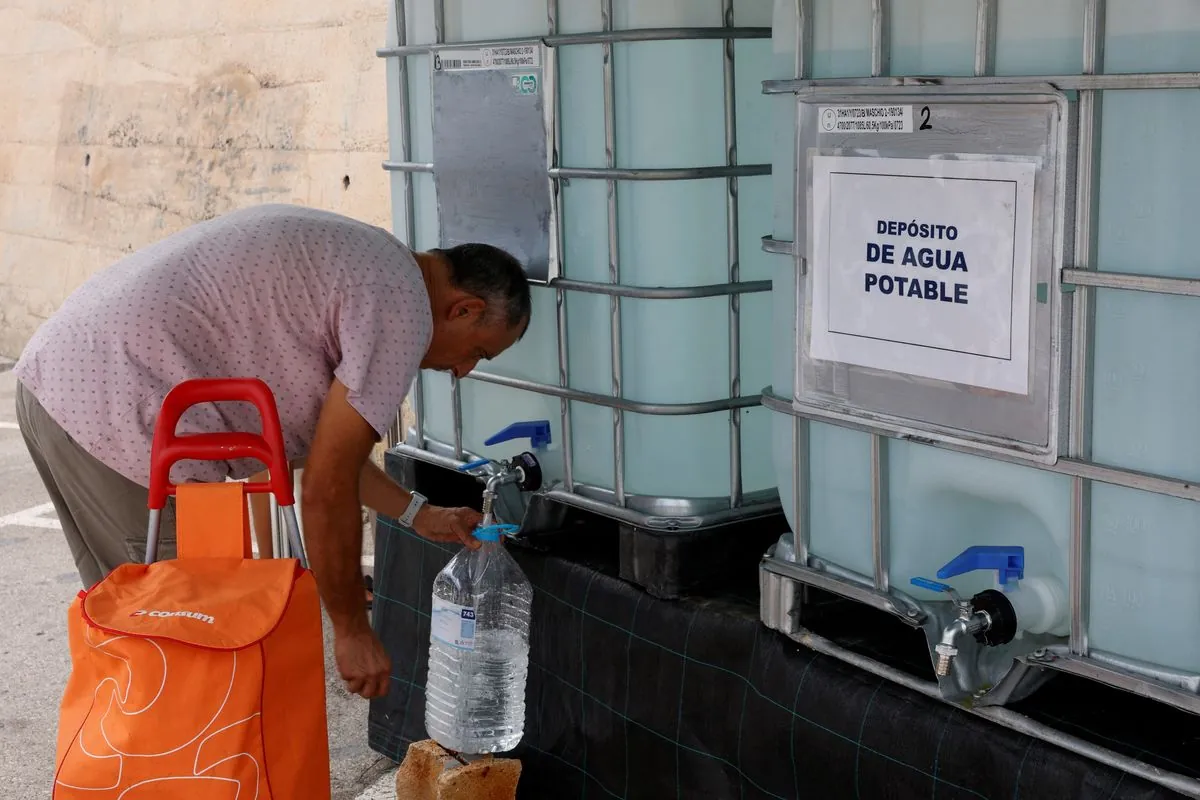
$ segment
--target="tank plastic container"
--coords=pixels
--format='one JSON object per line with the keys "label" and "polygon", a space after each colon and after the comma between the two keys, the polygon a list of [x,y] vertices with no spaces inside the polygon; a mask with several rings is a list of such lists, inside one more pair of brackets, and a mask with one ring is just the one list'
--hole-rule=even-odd
{"label": "tank plastic container", "polygon": [[[755,399],[769,377],[771,259],[759,246],[771,209],[769,100],[760,91],[772,63],[771,0],[731,1],[727,19],[720,2],[614,0],[610,19],[596,0],[559,0],[552,28],[545,0],[405,2],[408,44],[467,43],[517,37],[547,37],[555,64],[558,161],[563,168],[595,171],[555,181],[560,194],[561,282],[533,287],[533,323],[520,343],[460,382],[443,373],[423,372],[416,393],[419,429],[408,430],[406,443],[461,461],[484,454],[498,459],[516,454],[515,445],[485,448],[485,440],[513,419],[550,419],[561,498],[650,527],[686,526],[779,509],[770,459],[770,415]],[[406,54],[407,98],[399,96],[399,58],[390,58],[391,160],[434,164],[438,156],[432,133],[430,53]],[[403,239],[409,226],[405,183],[412,185],[411,244],[418,249],[436,248],[438,201],[433,175],[423,170],[392,171],[395,229]],[[555,43],[555,37],[656,28],[677,30],[641,41]],[[715,30],[735,26],[728,40],[683,29]],[[411,132],[409,149],[401,139],[406,126]]]}
{"label": "tank plastic container", "polygon": [[515,748],[523,736],[526,709],[525,692],[528,669],[531,584],[501,542],[501,534],[517,529],[506,524],[478,528],[474,534],[483,544],[477,551],[464,548],[449,561],[433,581],[430,648],[426,696],[426,726],[428,734],[445,748],[461,753],[476,754],[504,752]]}
{"label": "tank plastic container", "polygon": [[[1057,645],[1055,665],[1133,689],[1145,681],[1177,691],[1153,695],[1192,710],[1200,709],[1195,689],[1200,683],[1200,510],[1195,488],[1200,466],[1200,277],[1191,212],[1200,200],[1200,162],[1187,132],[1200,117],[1200,99],[1193,90],[1137,87],[1131,74],[1123,86],[1100,92],[1101,112],[1080,126],[1093,126],[1099,141],[1092,155],[1098,193],[1074,212],[1096,235],[1075,266],[1096,270],[1097,287],[1074,287],[1076,301],[1094,309],[1094,320],[1076,327],[1072,353],[1062,362],[1088,365],[1075,374],[1075,394],[1061,406],[1065,419],[1074,405],[1091,406],[1091,435],[1077,437],[1059,467],[1037,468],[895,439],[815,420],[798,422],[788,413],[773,414],[772,454],[784,509],[792,528],[802,527],[801,541],[782,540],[775,555],[789,559],[807,541],[809,557],[863,585],[928,603],[946,599],[931,582],[915,586],[912,579],[932,578],[972,546],[1023,547],[1026,594],[1021,597],[1025,631],[1046,633]],[[1101,44],[1086,36],[1083,0],[1060,3],[1003,2],[983,38],[995,49],[979,65],[1002,75],[1080,75],[1087,47],[1104,46],[1097,73],[1191,72],[1200,69],[1200,7],[1185,0],[1163,2],[1152,16],[1134,1],[1109,0]],[[925,1],[892,4],[882,30],[890,39],[890,62],[882,64],[889,75],[973,75],[976,65],[977,4]],[[872,76],[872,3],[816,0],[807,23],[812,46],[801,67],[812,78],[861,78]],[[772,391],[788,407],[793,401],[797,307],[796,266],[789,255],[774,255]],[[774,94],[774,237],[781,252],[793,239],[796,101],[793,94]],[[774,78],[795,78],[795,3],[776,4]],[[978,569],[944,579],[965,597],[996,585],[996,574]],[[885,537],[883,564],[876,564],[875,530]],[[1094,464],[1103,467],[1104,480],[1078,478]],[[1139,282],[1142,275],[1168,279],[1166,287]],[[1105,665],[1101,671],[1072,669],[1079,662]]]}

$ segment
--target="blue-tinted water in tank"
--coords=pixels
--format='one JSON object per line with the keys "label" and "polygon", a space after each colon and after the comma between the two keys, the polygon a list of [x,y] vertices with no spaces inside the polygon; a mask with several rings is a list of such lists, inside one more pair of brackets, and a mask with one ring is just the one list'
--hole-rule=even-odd
{"label": "blue-tinted water in tank", "polygon": [[[667,41],[619,44],[614,47],[616,161],[618,167],[690,167],[725,165],[723,49],[722,41]],[[725,179],[682,182],[620,182],[617,193],[620,277],[623,284],[664,287],[728,282]],[[623,397],[646,402],[684,403],[729,397],[729,298],[686,300],[621,299]],[[724,497],[730,493],[729,412],[696,416],[624,415],[625,492],[661,497]],[[602,51],[600,44],[558,48],[562,165],[599,168],[605,165]],[[467,379],[461,383],[464,448],[496,458],[519,452],[520,443],[485,448],[483,440],[516,419],[546,418],[552,422],[555,443],[563,441],[559,399]],[[609,282],[605,181],[574,179],[562,186],[564,276],[579,280]],[[570,387],[606,395],[611,394],[610,301],[607,296],[567,292],[566,305]],[[771,163],[771,132],[761,81],[770,76],[770,40],[738,40],[735,45],[737,152],[739,163]],[[445,5],[446,40],[461,41],[545,35],[547,28],[545,0],[498,3],[482,0],[448,0]],[[493,362],[480,364],[478,370],[558,385],[555,291],[535,286],[533,321],[522,341]],[[604,488],[614,487],[613,412],[609,409],[572,401],[573,477],[577,482]],[[759,242],[768,231],[772,201],[770,176],[739,179],[740,280],[769,280],[774,267]],[[741,392],[753,395],[769,382],[770,294],[761,292],[740,298]],[[615,0],[615,28],[721,26],[721,2]],[[741,410],[744,492],[772,490],[776,480],[769,457],[770,421],[764,408]],[[427,59],[411,58],[413,160],[433,161]],[[454,442],[450,381],[444,374],[425,374],[425,435],[444,443]],[[416,248],[437,247],[436,199],[431,175],[417,174],[414,186],[417,215]],[[600,31],[600,4],[591,0],[559,0],[560,33]],[[772,0],[740,0],[733,5],[735,25],[769,27]],[[432,41],[431,2],[409,2],[413,41]]]}
{"label": "blue-tinted water in tank", "polygon": [[[912,575],[931,576],[949,559],[971,544],[1023,544],[1027,549],[1027,575],[1055,576],[1068,585],[1071,480],[1061,475],[891,440],[887,456],[891,586],[931,599],[907,582]],[[1191,480],[1200,479],[1200,330],[1200,306],[1194,298],[1099,289],[1096,295],[1093,459],[1101,463]],[[1088,621],[1089,647],[1182,670],[1200,671],[1200,509],[1197,503],[1097,483],[1093,486]],[[1191,231],[1200,198],[1200,162],[1189,134],[1200,122],[1200,101],[1193,91],[1120,91],[1105,92],[1102,103],[1097,269],[1182,277],[1200,277]],[[810,507],[804,510],[813,554],[871,576],[869,436],[814,422],[810,426]],[[1152,16],[1138,0],[1108,0],[1104,68],[1108,73],[1200,70],[1200,6],[1184,0],[1157,3]],[[996,69],[999,74],[1073,74],[1082,68],[1083,0],[1054,3],[1009,0],[998,7]],[[892,5],[892,74],[972,74],[975,3],[908,2]],[[816,77],[866,76],[870,69],[870,2],[816,1],[812,71]],[[791,396],[794,370],[794,275],[788,258],[774,257],[776,327],[772,379],[778,395]],[[792,238],[793,103],[781,97],[774,102],[774,236]],[[791,420],[781,415],[775,421],[774,454],[784,506],[792,520]],[[774,77],[791,77],[791,28],[775,31]],[[986,586],[987,577],[965,577],[948,581],[967,593]],[[789,3],[777,3],[776,24],[786,24]]]}

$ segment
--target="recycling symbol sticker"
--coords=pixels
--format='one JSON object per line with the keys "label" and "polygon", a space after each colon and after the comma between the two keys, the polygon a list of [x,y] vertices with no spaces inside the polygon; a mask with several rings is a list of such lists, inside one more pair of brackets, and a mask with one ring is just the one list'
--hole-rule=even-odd
{"label": "recycling symbol sticker", "polygon": [[519,74],[511,76],[511,83],[515,93],[519,95],[533,95],[538,93],[538,82],[536,74]]}

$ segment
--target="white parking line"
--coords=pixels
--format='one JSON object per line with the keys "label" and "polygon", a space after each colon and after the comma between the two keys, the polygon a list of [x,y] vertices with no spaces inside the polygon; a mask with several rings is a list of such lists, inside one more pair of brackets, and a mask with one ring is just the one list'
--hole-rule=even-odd
{"label": "white parking line", "polygon": [[14,422],[0,421],[0,429],[14,430],[18,430],[19,428],[18,424]]}
{"label": "white parking line", "polygon": [[0,517],[0,528],[11,526],[62,530],[61,524],[56,518],[44,516],[54,513],[53,503],[46,503]]}

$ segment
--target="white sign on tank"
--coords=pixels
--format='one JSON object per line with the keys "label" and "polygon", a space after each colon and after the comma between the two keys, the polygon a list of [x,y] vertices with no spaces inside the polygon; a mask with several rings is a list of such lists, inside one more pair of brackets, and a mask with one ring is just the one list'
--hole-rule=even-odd
{"label": "white sign on tank", "polygon": [[1028,393],[1032,258],[1034,161],[982,159],[976,156],[955,156],[954,160],[813,156],[812,299],[811,357],[1017,394]]}

